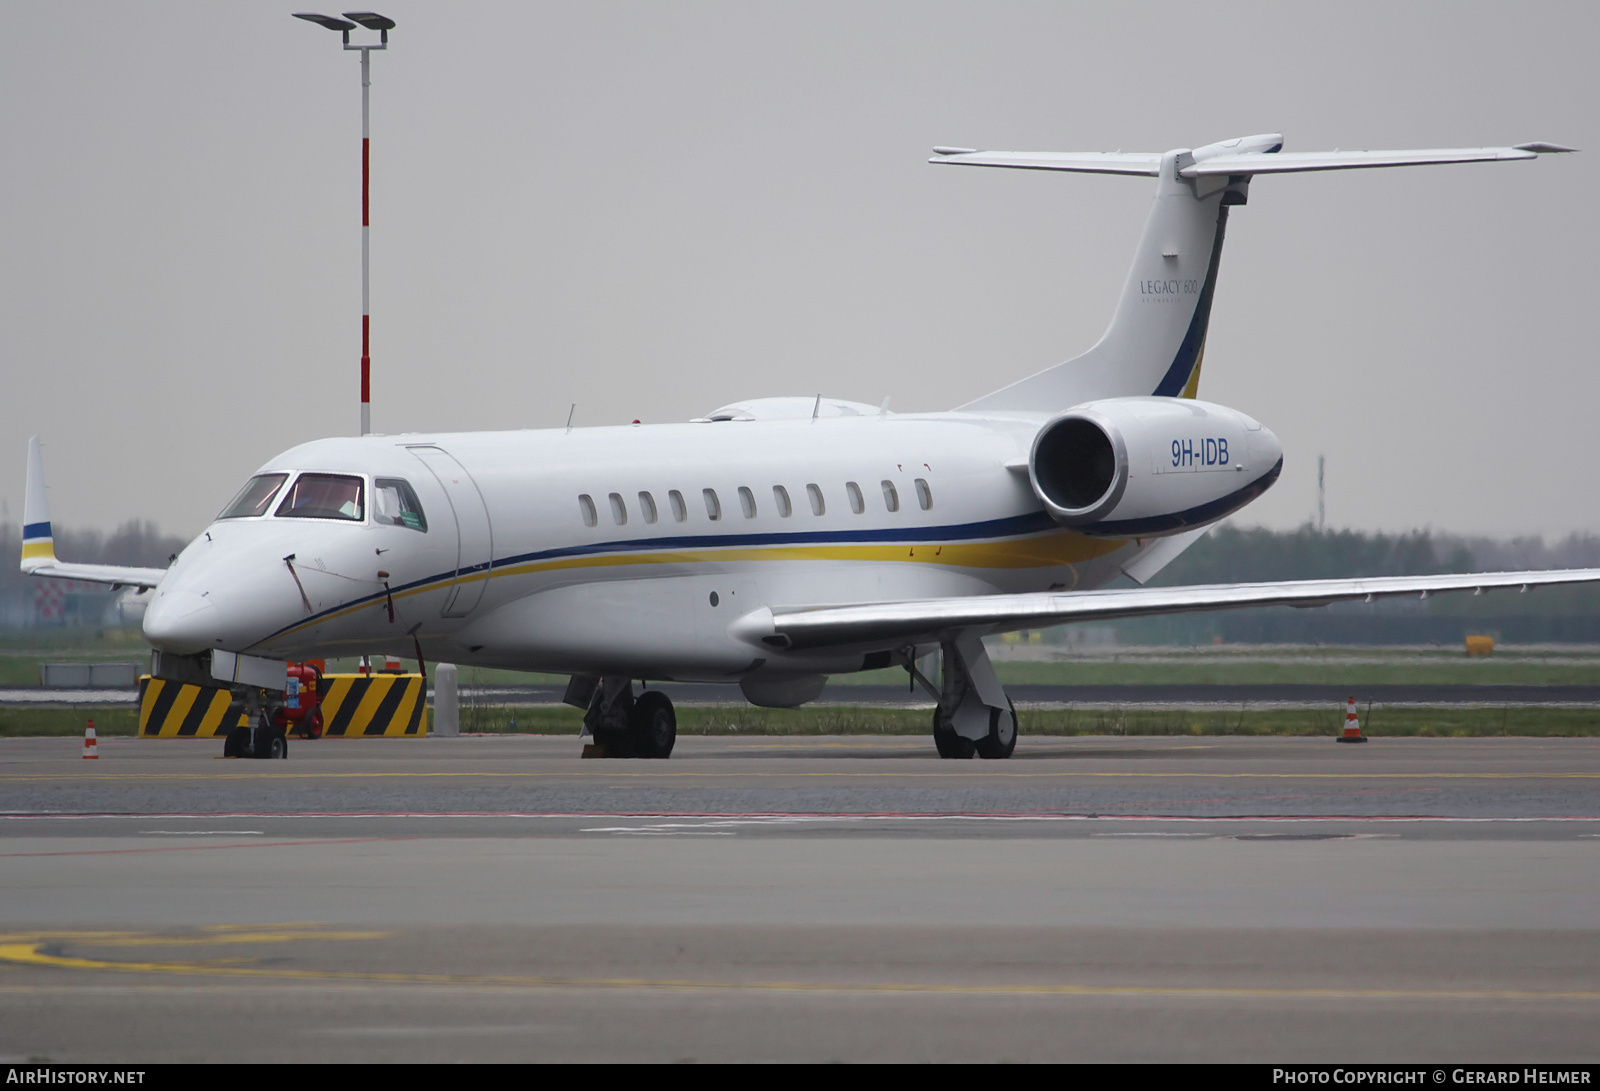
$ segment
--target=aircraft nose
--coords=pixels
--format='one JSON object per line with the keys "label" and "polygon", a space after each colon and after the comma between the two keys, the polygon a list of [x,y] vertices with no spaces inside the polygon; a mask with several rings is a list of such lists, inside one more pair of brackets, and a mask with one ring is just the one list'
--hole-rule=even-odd
{"label": "aircraft nose", "polygon": [[142,629],[150,644],[159,650],[180,654],[193,654],[215,646],[221,642],[217,630],[217,610],[207,597],[195,591],[176,589],[160,593],[147,608]]}

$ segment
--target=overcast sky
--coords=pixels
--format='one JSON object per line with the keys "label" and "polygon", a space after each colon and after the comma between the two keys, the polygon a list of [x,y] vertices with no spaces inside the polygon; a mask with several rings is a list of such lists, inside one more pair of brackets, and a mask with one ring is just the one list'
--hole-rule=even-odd
{"label": "overcast sky", "polygon": [[[1284,442],[1285,474],[1242,520],[1290,528],[1315,513],[1317,454],[1327,455],[1329,525],[1512,535],[1598,529],[1595,251],[1600,5],[1585,3],[825,3],[383,3],[399,26],[373,64],[373,428],[385,432],[561,426],[573,401],[580,424],[683,420],[740,397],[817,392],[910,410],[947,408],[1086,349],[1107,324],[1152,195],[1151,180],[935,168],[924,163],[935,143],[1017,150],[1154,150],[1281,130],[1290,150],[1472,146],[1548,139],[1590,150],[1528,162],[1261,178],[1230,220],[1200,394],[1257,416]],[[290,18],[288,3],[0,2],[0,367],[0,497],[20,520],[27,435],[42,432],[57,524],[108,528],[133,517],[194,534],[262,461],[302,440],[356,431],[359,342],[359,63],[330,31]]]}

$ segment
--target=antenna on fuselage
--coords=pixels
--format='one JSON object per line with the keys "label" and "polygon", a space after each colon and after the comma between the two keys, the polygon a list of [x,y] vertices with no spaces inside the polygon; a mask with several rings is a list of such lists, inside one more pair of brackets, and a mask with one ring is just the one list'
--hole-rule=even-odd
{"label": "antenna on fuselage", "polygon": [[569,415],[566,422],[565,431],[569,434],[571,430],[576,407],[576,403],[574,401],[569,410]]}
{"label": "antenna on fuselage", "polygon": [[811,415],[811,423],[814,423],[818,417],[820,409],[820,402],[821,396],[820,392],[816,397],[814,404],[813,411]]}

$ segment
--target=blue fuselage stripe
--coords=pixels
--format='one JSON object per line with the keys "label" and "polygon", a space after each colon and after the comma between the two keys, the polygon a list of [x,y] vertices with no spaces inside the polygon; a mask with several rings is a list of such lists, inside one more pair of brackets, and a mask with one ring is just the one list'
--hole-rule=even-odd
{"label": "blue fuselage stripe", "polygon": [[510,556],[441,573],[345,601],[284,628],[256,643],[265,643],[284,632],[356,606],[384,600],[386,596],[477,573],[521,564],[584,556],[598,556],[654,550],[678,550],[764,546],[810,545],[847,542],[878,544],[969,541],[1021,536],[1061,529],[1043,510],[1021,515],[963,525],[916,528],[888,528],[848,531],[707,535],[622,540],[549,549]]}
{"label": "blue fuselage stripe", "polygon": [[1228,207],[1219,203],[1216,229],[1205,282],[1184,338],[1170,367],[1153,393],[1155,396],[1178,397],[1187,385],[1197,363],[1205,341],[1224,238]]}

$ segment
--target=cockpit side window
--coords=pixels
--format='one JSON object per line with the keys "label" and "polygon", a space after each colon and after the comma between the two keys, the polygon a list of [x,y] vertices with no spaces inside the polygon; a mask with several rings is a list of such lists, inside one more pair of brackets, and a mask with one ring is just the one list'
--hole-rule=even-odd
{"label": "cockpit side window", "polygon": [[275,513],[279,517],[333,519],[355,521],[364,521],[364,483],[362,478],[354,476],[313,473],[303,473],[292,484]]}
{"label": "cockpit side window", "polygon": [[426,532],[427,522],[419,501],[410,484],[403,479],[375,478],[374,483],[374,522],[380,525],[395,525]]}
{"label": "cockpit side window", "polygon": [[265,516],[272,500],[288,476],[284,473],[258,475],[252,477],[220,514],[219,519]]}

